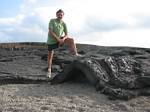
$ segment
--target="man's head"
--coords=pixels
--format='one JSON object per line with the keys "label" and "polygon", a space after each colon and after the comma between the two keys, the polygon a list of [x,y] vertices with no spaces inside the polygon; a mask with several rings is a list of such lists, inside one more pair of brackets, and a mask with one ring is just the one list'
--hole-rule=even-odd
{"label": "man's head", "polygon": [[60,9],[56,12],[56,16],[60,21],[62,19],[64,15],[64,11],[61,9]]}

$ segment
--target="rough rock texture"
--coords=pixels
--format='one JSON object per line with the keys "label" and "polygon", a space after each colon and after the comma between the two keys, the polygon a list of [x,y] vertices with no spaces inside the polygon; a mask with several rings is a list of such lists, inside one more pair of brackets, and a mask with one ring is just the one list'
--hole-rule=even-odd
{"label": "rough rock texture", "polygon": [[148,87],[150,83],[150,77],[145,75],[144,72],[141,67],[140,62],[131,57],[127,56],[123,56],[119,57],[108,56],[108,57],[102,59],[100,58],[87,58],[85,57],[79,58],[75,60],[70,64],[66,66],[62,72],[54,77],[51,82],[54,84],[72,80],[73,81],[78,81],[82,82],[88,80],[88,82],[95,86],[97,91],[102,91],[100,92],[110,96],[109,98],[117,99],[116,98],[127,100],[130,99],[139,95],[149,95],[149,89],[143,89]]}
{"label": "rough rock texture", "polygon": [[[96,89],[102,93],[107,95],[111,99],[121,99],[126,100],[142,95],[150,95],[150,88],[149,90],[150,82],[150,74],[149,76],[150,70],[150,49],[142,48],[120,47],[106,47],[90,45],[84,45],[78,44],[78,49],[79,53],[83,55],[83,57],[76,57],[69,55],[68,51],[65,46],[58,49],[55,52],[53,63],[53,69],[52,69],[54,77],[51,81],[50,79],[51,84],[56,84],[64,82],[71,81],[82,83],[89,83],[93,85]],[[41,43],[16,43],[12,44],[1,44],[0,61],[0,80],[1,84],[14,83],[38,83],[49,82],[49,80],[45,77],[46,73],[44,70],[46,70],[47,51],[45,44]]]}

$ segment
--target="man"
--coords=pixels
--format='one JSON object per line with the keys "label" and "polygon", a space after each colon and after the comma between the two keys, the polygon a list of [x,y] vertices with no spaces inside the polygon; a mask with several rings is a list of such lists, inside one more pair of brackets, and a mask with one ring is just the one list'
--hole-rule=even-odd
{"label": "man", "polygon": [[[56,17],[58,18],[52,19],[50,20],[49,25],[48,37],[47,41],[48,49],[48,72],[47,77],[50,78],[51,76],[52,61],[54,53],[54,49],[58,48],[59,47],[64,44],[68,45],[70,48],[70,53],[72,53],[74,55],[78,55],[77,52],[76,46],[73,39],[69,37],[68,38],[68,33],[66,24],[65,23],[62,19],[63,19],[64,14],[63,10],[59,9],[56,13]],[[64,33],[64,37],[63,35]]]}

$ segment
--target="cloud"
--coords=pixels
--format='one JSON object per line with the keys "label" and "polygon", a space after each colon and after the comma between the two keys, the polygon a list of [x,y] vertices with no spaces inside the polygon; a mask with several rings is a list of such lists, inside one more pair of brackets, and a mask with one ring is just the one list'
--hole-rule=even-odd
{"label": "cloud", "polygon": [[4,18],[0,18],[0,26],[10,26],[17,25],[21,23],[25,16],[20,14],[21,15],[18,15],[14,17]]}
{"label": "cloud", "polygon": [[1,24],[0,29],[1,27],[1,31],[0,36],[5,38],[1,39],[1,42],[6,42],[4,41],[8,42],[8,41],[12,42],[16,42],[31,41],[42,41],[46,40],[47,34],[46,36],[46,31],[45,26],[43,26],[42,22],[38,16],[39,15],[33,14],[29,15],[19,15],[13,18],[1,19],[0,18],[0,23],[2,23],[4,24]]}
{"label": "cloud", "polygon": [[[149,4],[148,0],[123,0],[125,1],[119,0],[88,0],[84,1],[78,0],[50,0],[52,1],[44,0],[45,1],[37,0],[24,0],[20,6],[20,10],[17,15],[10,17],[6,17],[0,18],[0,37],[3,37],[0,42],[11,41],[9,42],[16,41],[41,41],[45,42],[47,39],[48,23],[51,18],[55,18],[55,12],[61,7],[65,12],[64,20],[67,24],[70,36],[73,36],[78,43],[84,43],[111,46],[111,45],[115,46],[119,45],[128,46],[141,46],[150,47],[149,41],[145,41],[150,35],[149,31],[150,27],[150,21],[149,23],[150,15]],[[146,45],[143,44],[146,43]]]}
{"label": "cloud", "polygon": [[149,22],[150,18],[150,14],[148,15],[139,15],[135,17],[136,19],[136,27],[143,28],[150,28],[150,20]]}
{"label": "cloud", "polygon": [[125,30],[117,30],[112,32],[106,33],[103,34],[103,35],[105,38],[100,41],[102,45],[119,46],[134,46],[145,47],[149,47],[149,41],[148,41],[150,33],[150,29],[127,29]]}
{"label": "cloud", "polygon": [[[0,42],[25,42],[42,41],[46,41],[47,35],[47,26],[43,26],[45,25],[42,19],[40,18],[39,13],[36,12],[36,8],[37,9],[35,5],[36,5],[37,0],[24,0],[24,1],[20,6],[20,13],[17,13],[19,14],[13,17],[10,17],[0,18],[0,37],[2,37]],[[32,9],[32,5],[34,6]]]}
{"label": "cloud", "polygon": [[150,29],[118,29],[114,31],[104,32],[94,32],[79,36],[81,37],[76,39],[76,41],[80,43],[86,44],[90,44],[104,46],[129,46],[138,47],[149,48],[149,45],[150,41],[149,43],[148,39],[149,41]]}
{"label": "cloud", "polygon": [[103,20],[99,18],[88,17],[86,21],[85,22],[84,29],[86,29],[86,31],[91,32],[96,32],[94,31],[99,32],[105,32],[118,29],[126,28],[128,26],[122,22],[117,21],[112,19],[107,19]]}

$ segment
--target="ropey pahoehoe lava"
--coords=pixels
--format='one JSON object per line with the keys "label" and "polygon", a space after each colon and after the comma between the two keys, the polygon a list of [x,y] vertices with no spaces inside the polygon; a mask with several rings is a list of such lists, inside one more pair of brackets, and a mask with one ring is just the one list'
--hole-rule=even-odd
{"label": "ropey pahoehoe lava", "polygon": [[0,46],[1,51],[0,54],[0,80],[1,84],[14,83],[36,83],[51,82],[51,84],[60,84],[64,82],[71,81],[75,81],[81,83],[90,83],[95,87],[97,91],[106,95],[111,99],[119,99],[128,100],[135,97],[143,95],[150,95],[150,49],[146,48],[124,47],[108,47],[92,45],[82,44],[77,44],[78,52],[84,56],[80,57],[76,57],[69,55],[69,51],[66,45],[56,50],[54,55],[52,71],[54,76],[53,79],[49,80],[46,77],[46,72],[45,70],[47,66],[47,49],[45,43],[1,43]]}

